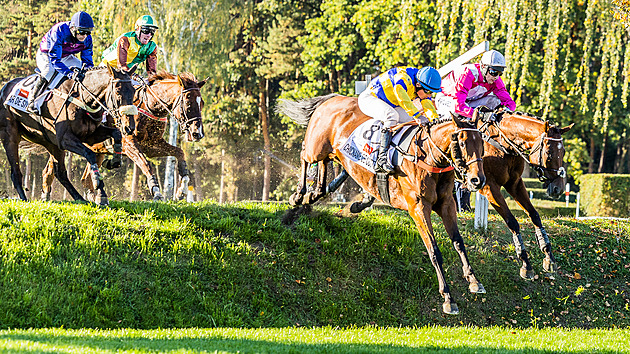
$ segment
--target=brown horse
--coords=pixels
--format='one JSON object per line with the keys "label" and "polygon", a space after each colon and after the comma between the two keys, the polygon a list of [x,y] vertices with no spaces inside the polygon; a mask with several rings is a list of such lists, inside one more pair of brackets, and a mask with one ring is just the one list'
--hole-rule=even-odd
{"label": "brown horse", "polygon": [[[187,190],[189,177],[183,150],[176,146],[171,145],[163,138],[168,122],[168,116],[172,115],[177,119],[180,128],[185,134],[186,140],[194,142],[199,141],[204,135],[201,114],[204,102],[199,91],[207,81],[198,81],[193,74],[184,72],[176,75],[161,71],[155,75],[149,76],[149,85],[141,85],[136,91],[134,102],[139,108],[140,113],[135,117],[136,129],[133,134],[124,137],[122,143],[122,151],[139,167],[146,177],[148,185],[154,200],[163,200],[156,174],[147,158],[167,156],[175,156],[178,161],[178,172],[182,182],[175,196],[181,196]],[[43,193],[42,198],[47,200],[50,196],[53,173],[50,161],[43,173]],[[105,154],[112,154],[105,142],[89,147],[97,154],[99,166],[104,159]],[[93,187],[88,178],[89,168],[86,167],[82,180],[87,192],[88,200],[94,193]]]}
{"label": "brown horse", "polygon": [[[458,309],[446,282],[442,264],[442,256],[434,236],[430,217],[432,209],[442,218],[447,232],[462,262],[464,276],[469,283],[469,290],[474,293],[485,293],[483,286],[477,279],[468,260],[463,240],[457,228],[455,202],[452,196],[454,172],[440,173],[436,170],[453,164],[471,189],[478,190],[484,185],[485,178],[482,165],[483,143],[480,133],[474,125],[454,119],[436,122],[418,131],[404,161],[388,179],[390,200],[393,207],[407,210],[416,224],[437,274],[440,294],[444,297],[443,312],[457,315]],[[330,160],[338,161],[356,182],[375,197],[382,199],[377,187],[376,175],[354,162],[341,152],[341,148],[355,129],[370,118],[359,110],[356,98],[329,95],[296,102],[282,101],[278,110],[300,124],[308,125],[301,155],[302,174],[296,192],[290,199],[293,205],[313,203],[326,195],[326,168]],[[318,178],[314,191],[306,193],[306,178],[308,166],[316,161],[319,167]]]}
{"label": "brown horse", "polygon": [[543,183],[549,196],[557,197],[563,192],[566,172],[563,167],[564,148],[561,135],[571,129],[572,125],[563,128],[559,128],[535,117],[519,112],[514,113],[501,111],[486,116],[490,119],[478,120],[477,124],[486,141],[484,148],[485,152],[483,162],[487,177],[486,184],[481,190],[482,194],[487,197],[494,208],[502,217],[512,232],[516,253],[523,263],[519,275],[525,279],[534,279],[534,272],[522,239],[518,222],[510,210],[500,190],[503,186],[529,216],[534,225],[539,247],[544,254],[543,269],[547,272],[555,272],[557,268],[547,233],[542,225],[540,217],[530,201],[522,176],[526,160]]}
{"label": "brown horse", "polygon": [[[133,115],[138,112],[133,103],[134,89],[129,74],[108,66],[88,69],[85,73],[85,78],[81,84],[70,80],[63,82],[41,109],[41,116],[22,112],[5,105],[0,106],[0,136],[11,167],[11,178],[21,200],[27,200],[22,183],[22,174],[20,170],[18,145],[22,139],[41,145],[50,153],[54,170],[60,182],[75,200],[85,201],[68,179],[64,160],[65,150],[70,151],[85,157],[91,167],[92,181],[98,190],[97,195],[98,204],[107,204],[107,195],[99,172],[95,154],[84,144],[95,144],[111,138],[120,143],[122,136],[118,129],[106,127],[101,124],[103,112],[107,111],[126,128],[121,132],[126,134],[134,130]],[[3,102],[20,79],[14,79],[6,84],[0,92],[0,98]]]}

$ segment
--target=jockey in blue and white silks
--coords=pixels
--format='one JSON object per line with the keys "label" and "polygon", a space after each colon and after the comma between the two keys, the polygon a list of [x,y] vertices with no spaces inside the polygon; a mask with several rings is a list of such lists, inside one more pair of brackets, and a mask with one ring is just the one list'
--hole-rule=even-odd
{"label": "jockey in blue and white silks", "polygon": [[[81,81],[85,75],[79,70],[84,64],[86,68],[93,67],[93,53],[91,31],[93,30],[94,24],[90,15],[82,11],[74,14],[70,21],[57,23],[46,33],[40,43],[36,58],[36,62],[40,72],[40,76],[34,86],[33,91],[29,97],[29,110],[34,111],[33,103],[37,95],[39,95],[46,84],[50,82],[56,72],[67,77],[77,81]],[[80,54],[80,59],[75,55]]]}

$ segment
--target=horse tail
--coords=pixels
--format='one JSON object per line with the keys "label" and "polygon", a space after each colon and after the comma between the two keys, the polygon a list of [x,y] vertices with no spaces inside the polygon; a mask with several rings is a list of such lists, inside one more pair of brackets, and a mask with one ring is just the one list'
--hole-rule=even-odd
{"label": "horse tail", "polygon": [[303,126],[307,126],[314,111],[323,103],[333,97],[341,95],[334,93],[326,95],[295,101],[280,99],[276,109],[276,112],[287,116],[296,123]]}

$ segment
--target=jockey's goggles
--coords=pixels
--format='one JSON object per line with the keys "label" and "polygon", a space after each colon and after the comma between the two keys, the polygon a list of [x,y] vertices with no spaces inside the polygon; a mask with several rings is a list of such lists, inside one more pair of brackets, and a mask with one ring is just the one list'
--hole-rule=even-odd
{"label": "jockey's goggles", "polygon": [[498,70],[494,68],[490,67],[489,69],[488,67],[488,72],[491,76],[495,77],[500,76],[503,72],[503,70]]}
{"label": "jockey's goggles", "polygon": [[141,31],[139,31],[143,34],[148,34],[153,35],[155,33],[155,29],[149,28],[141,28]]}
{"label": "jockey's goggles", "polygon": [[77,35],[89,35],[91,34],[91,30],[81,29],[77,29],[76,32]]}

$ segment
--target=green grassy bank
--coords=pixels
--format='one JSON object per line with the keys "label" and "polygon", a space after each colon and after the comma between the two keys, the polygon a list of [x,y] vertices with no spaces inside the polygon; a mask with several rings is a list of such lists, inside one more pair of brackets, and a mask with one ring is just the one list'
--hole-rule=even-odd
{"label": "green grassy bank", "polygon": [[458,219],[475,271],[489,293],[482,295],[468,294],[461,266],[437,216],[432,220],[443,255],[447,278],[460,308],[460,316],[443,315],[435,274],[412,220],[403,212],[373,210],[351,218],[335,216],[336,209],[319,209],[287,226],[281,223],[286,205],[243,203],[220,205],[214,203],[186,204],[113,202],[110,209],[70,203],[2,201],[0,208],[0,328],[56,327],[79,328],[259,327],[362,326],[420,326],[436,324],[447,326],[473,325],[478,326],[608,328],[629,326],[630,223],[614,221],[577,221],[569,218],[545,219],[561,270],[553,276],[542,274],[542,255],[536,246],[530,222],[520,219],[538,277],[533,282],[520,279],[510,236],[501,220],[491,215],[489,232],[480,235],[473,230],[471,213]]}

